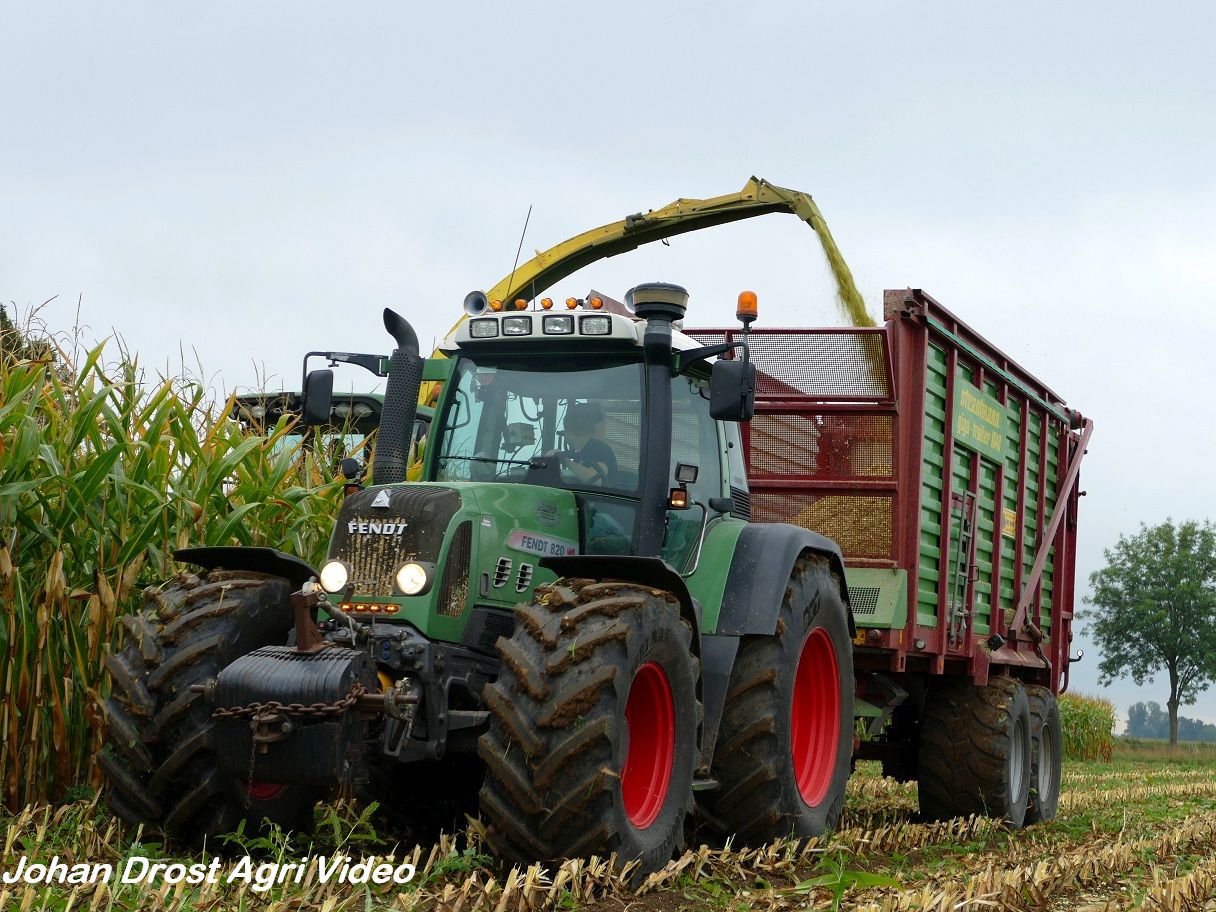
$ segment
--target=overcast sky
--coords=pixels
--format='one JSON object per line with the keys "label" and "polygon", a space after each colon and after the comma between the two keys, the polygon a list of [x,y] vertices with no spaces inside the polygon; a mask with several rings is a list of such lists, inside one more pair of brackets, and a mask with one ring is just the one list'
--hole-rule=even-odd
{"label": "overcast sky", "polygon": [[[1079,569],[1080,589],[1108,546],[1142,522],[1216,516],[1211,395],[1216,283],[1216,67],[1211,3],[983,3],[969,2],[476,4],[262,2],[256,3],[0,3],[0,299],[23,308],[57,296],[40,314],[53,329],[68,329],[79,312],[94,337],[118,331],[152,370],[200,361],[215,389],[298,386],[300,354],[314,348],[387,352],[379,312],[387,304],[410,318],[425,342],[446,334],[468,289],[489,287],[509,271],[530,204],[525,256],[580,231],[672,200],[737,191],[752,173],[814,195],[875,314],[884,288],[923,287],[1096,421],[1097,429],[1084,470]],[[641,280],[679,281],[693,294],[689,325],[728,322],[738,289],[758,291],[763,325],[838,325],[831,283],[813,234],[793,218],[774,216],[672,240],[583,270],[552,290],[562,297],[596,288],[616,297]],[[1167,698],[1165,681],[1139,692],[1127,682],[1109,689],[1123,716],[1130,701]],[[1074,669],[1074,688],[1098,693],[1095,649]],[[1216,694],[1182,713],[1216,722]]]}

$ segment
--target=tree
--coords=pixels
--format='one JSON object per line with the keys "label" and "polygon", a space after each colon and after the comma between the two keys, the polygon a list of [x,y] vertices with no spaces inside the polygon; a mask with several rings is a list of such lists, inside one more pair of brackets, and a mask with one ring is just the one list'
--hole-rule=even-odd
{"label": "tree", "polygon": [[[1126,734],[1131,737],[1155,739],[1168,739],[1170,722],[1167,713],[1154,701],[1133,703],[1128,709],[1128,723]],[[1182,741],[1216,742],[1216,725],[1183,716],[1178,716],[1178,737]]]}
{"label": "tree", "polygon": [[1134,737],[1148,737],[1147,707],[1142,701],[1129,706],[1128,710],[1127,735]]}
{"label": "tree", "polygon": [[1168,716],[1170,745],[1178,744],[1178,706],[1192,704],[1216,677],[1216,528],[1209,522],[1188,521],[1177,525],[1169,520],[1153,527],[1142,524],[1137,535],[1121,536],[1115,546],[1104,551],[1106,566],[1090,575],[1091,592],[1084,601],[1098,610],[1085,612],[1091,632],[1103,656],[1099,666],[1101,684],[1109,684],[1116,678],[1129,676],[1140,686],[1164,670],[1169,682]]}

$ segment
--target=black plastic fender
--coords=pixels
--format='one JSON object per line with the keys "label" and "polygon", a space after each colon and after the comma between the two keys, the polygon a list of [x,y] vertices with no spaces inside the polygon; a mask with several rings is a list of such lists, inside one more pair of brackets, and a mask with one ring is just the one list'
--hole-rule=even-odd
{"label": "black plastic fender", "polygon": [[605,555],[576,555],[541,558],[539,565],[554,572],[560,577],[576,577],[594,579],[617,579],[671,592],[680,603],[681,615],[689,621],[692,627],[692,647],[695,655],[700,656],[700,606],[692,597],[682,577],[668,563],[656,557]]}
{"label": "black plastic fender", "polygon": [[176,561],[195,565],[207,570],[222,569],[260,572],[284,578],[297,589],[310,579],[317,577],[317,572],[311,565],[299,558],[271,548],[235,546],[215,546],[185,548],[174,551],[174,557]]}
{"label": "black plastic fender", "polygon": [[840,596],[848,611],[849,635],[855,636],[856,628],[845,578],[844,562],[838,545],[831,539],[798,526],[783,523],[761,524],[748,524],[739,536],[729,571],[716,631],[716,635],[770,635],[775,632],[777,618],[790,574],[799,555],[805,550],[827,557],[840,580]]}

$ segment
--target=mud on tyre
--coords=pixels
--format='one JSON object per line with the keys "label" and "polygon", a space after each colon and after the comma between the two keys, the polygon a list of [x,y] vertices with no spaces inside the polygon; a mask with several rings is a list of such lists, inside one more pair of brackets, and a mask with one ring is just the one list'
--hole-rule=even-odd
{"label": "mud on tyre", "polygon": [[1031,724],[1026,691],[1020,682],[1008,676],[993,677],[984,688],[965,682],[944,682],[928,692],[921,730],[918,763],[918,791],[921,813],[928,819],[940,820],[958,816],[982,815],[1003,819],[1013,828],[1021,828],[1026,817],[1031,777]]}
{"label": "mud on tyre", "polygon": [[842,811],[851,764],[854,692],[851,643],[846,610],[839,594],[839,582],[824,559],[806,554],[797,561],[787,586],[774,635],[743,637],[733,667],[713,762],[713,775],[721,785],[719,792],[704,793],[708,823],[723,837],[734,835],[737,845],[755,845],[786,836],[811,837],[834,827]]}
{"label": "mud on tyre", "polygon": [[692,631],[671,594],[629,583],[568,579],[537,590],[532,604],[517,608],[515,634],[498,642],[503,667],[496,681],[484,690],[491,723],[477,749],[488,770],[479,801],[491,851],[513,864],[616,853],[621,863],[640,858],[639,874],[659,869],[682,847],[684,823],[689,807],[701,716],[698,661],[691,653]]}
{"label": "mud on tyre", "polygon": [[109,807],[124,821],[192,843],[234,830],[243,819],[251,829],[268,817],[286,829],[310,829],[315,795],[304,794],[298,787],[243,782],[221,773],[211,740],[214,722],[202,695],[190,691],[191,685],[212,679],[233,660],[261,646],[285,643],[293,622],[287,580],[254,572],[213,571],[204,575],[184,574],[148,592],[142,612],[120,618],[123,646],[105,660],[112,691],[102,706],[105,723],[104,746],[95,759],[109,787]]}

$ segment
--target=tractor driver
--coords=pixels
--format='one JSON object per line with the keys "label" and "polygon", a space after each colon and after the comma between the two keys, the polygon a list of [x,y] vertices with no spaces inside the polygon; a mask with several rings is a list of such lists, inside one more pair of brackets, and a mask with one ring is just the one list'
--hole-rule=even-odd
{"label": "tractor driver", "polygon": [[567,407],[563,424],[564,448],[558,455],[563,476],[576,482],[601,486],[612,483],[617,473],[617,461],[614,451],[606,442],[594,436],[596,425],[602,418],[602,412],[596,403],[572,403]]}

